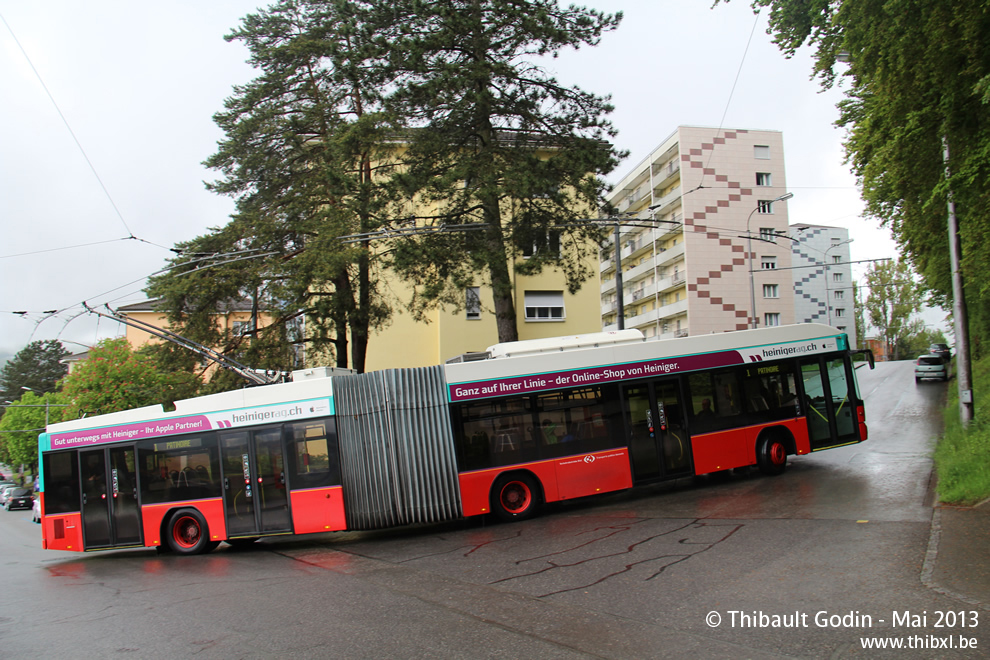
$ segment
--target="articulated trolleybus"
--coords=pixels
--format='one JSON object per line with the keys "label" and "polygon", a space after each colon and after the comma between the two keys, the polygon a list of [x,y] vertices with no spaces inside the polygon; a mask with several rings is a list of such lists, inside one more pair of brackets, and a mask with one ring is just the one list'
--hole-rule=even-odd
{"label": "articulated trolleybus", "polygon": [[466,355],[440,366],[343,375],[328,369],[294,372],[293,381],[179,401],[172,413],[155,406],[51,425],[40,438],[43,543],[49,549],[86,551],[134,547],[158,547],[188,554],[210,551],[222,541],[235,545],[267,536],[381,528],[492,513],[505,520],[529,518],[542,504],[624,489],[637,485],[748,466],[776,475],[785,469],[787,457],[864,441],[868,433],[847,336],[827,326],[807,324],[647,342],[637,330],[495,345],[486,353]]}

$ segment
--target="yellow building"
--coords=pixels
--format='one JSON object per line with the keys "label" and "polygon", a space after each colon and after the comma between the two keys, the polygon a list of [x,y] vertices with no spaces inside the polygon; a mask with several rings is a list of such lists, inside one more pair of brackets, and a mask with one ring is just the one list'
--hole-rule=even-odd
{"label": "yellow building", "polygon": [[[458,312],[435,310],[430,313],[428,322],[418,322],[406,311],[397,309],[389,326],[372,336],[369,342],[366,370],[435,365],[462,354],[482,351],[499,341],[493,308],[493,296],[490,287],[477,286],[464,291],[465,308]],[[512,271],[513,291],[519,339],[523,340],[598,332],[601,328],[599,282],[597,277],[587,281],[577,293],[572,295],[567,292],[563,274],[548,268],[538,276],[521,276]],[[402,301],[411,299],[411,289],[394,280],[390,286]],[[594,264],[596,258],[591,255],[589,263]]]}
{"label": "yellow building", "polygon": [[[252,301],[241,301],[237,303],[226,305],[215,313],[218,329],[233,336],[242,335],[252,330]],[[144,302],[121,306],[116,310],[119,314],[158,328],[168,329],[168,321],[165,313],[159,310],[155,299]],[[163,340],[146,331],[125,324],[126,332],[125,337],[133,350],[137,350],[147,344],[159,343]],[[258,316],[259,327],[265,327],[272,320],[267,313],[261,312]]]}

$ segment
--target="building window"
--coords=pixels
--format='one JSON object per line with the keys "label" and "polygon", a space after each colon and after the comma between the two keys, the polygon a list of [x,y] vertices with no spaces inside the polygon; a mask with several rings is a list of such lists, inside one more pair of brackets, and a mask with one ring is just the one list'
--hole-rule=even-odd
{"label": "building window", "polygon": [[761,268],[767,270],[775,270],[777,266],[776,256],[762,256],[761,259]]}
{"label": "building window", "polygon": [[759,214],[773,214],[773,205],[772,200],[758,200],[757,208]]}
{"label": "building window", "polygon": [[842,282],[842,275],[844,275],[840,272],[836,272],[838,273],[833,273],[833,282]]}
{"label": "building window", "polygon": [[837,326],[837,328],[835,328],[841,332],[845,332],[846,330],[846,326]]}
{"label": "building window", "polygon": [[840,290],[834,290],[833,295],[834,299],[843,299],[844,297],[844,291]]}
{"label": "building window", "polygon": [[232,334],[237,337],[248,335],[251,331],[251,321],[233,321],[232,326]]}
{"label": "building window", "polygon": [[522,253],[524,257],[531,257],[538,253],[547,253],[553,257],[560,257],[560,231],[550,231],[538,236],[533,241],[525,241],[523,244]]}
{"label": "building window", "polygon": [[841,263],[842,258],[841,255],[833,255],[833,264],[837,264]]}
{"label": "building window", "polygon": [[769,242],[775,243],[778,236],[774,228],[770,227],[760,227],[760,239]]}
{"label": "building window", "polygon": [[844,317],[845,315],[845,309],[843,308],[836,308],[835,311],[835,316],[838,317]]}
{"label": "building window", "polygon": [[526,291],[524,295],[525,303],[525,321],[530,322],[559,322],[565,319],[563,291]]}
{"label": "building window", "polygon": [[767,145],[754,145],[754,157],[757,159],[770,159],[770,147]]}
{"label": "building window", "polygon": [[480,287],[467,287],[465,291],[465,300],[466,318],[470,320],[479,320],[481,316]]}
{"label": "building window", "polygon": [[779,290],[777,284],[763,284],[763,298],[779,298]]}
{"label": "building window", "polygon": [[771,173],[756,172],[756,186],[771,186],[772,182]]}
{"label": "building window", "polygon": [[780,326],[780,313],[764,313],[764,323],[765,327]]}

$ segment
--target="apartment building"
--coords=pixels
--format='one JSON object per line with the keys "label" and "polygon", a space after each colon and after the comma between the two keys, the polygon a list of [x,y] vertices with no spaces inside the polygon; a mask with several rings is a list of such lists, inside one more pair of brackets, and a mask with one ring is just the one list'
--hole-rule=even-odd
{"label": "apartment building", "polygon": [[787,194],[782,133],[775,131],[680,126],[617,184],[608,200],[614,208],[619,238],[604,249],[601,256],[601,316],[603,329],[638,328],[648,337],[676,337],[795,323],[791,264],[792,255],[788,233]]}
{"label": "apartment building", "polygon": [[856,334],[855,312],[850,250],[851,239],[846,228],[803,224],[799,223],[791,226],[793,278],[796,322],[822,322],[849,334],[851,346],[857,347],[859,339]]}

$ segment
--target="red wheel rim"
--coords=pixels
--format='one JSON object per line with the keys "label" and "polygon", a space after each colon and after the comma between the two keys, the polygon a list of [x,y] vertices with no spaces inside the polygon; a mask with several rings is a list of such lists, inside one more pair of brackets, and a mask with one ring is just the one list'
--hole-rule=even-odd
{"label": "red wheel rim", "polygon": [[773,442],[770,447],[770,458],[772,463],[776,465],[783,464],[786,460],[786,451],[783,445],[778,442]]}
{"label": "red wheel rim", "polygon": [[502,489],[500,493],[500,503],[505,510],[514,513],[519,513],[525,511],[529,507],[532,502],[533,496],[531,491],[527,484],[519,481],[513,481],[506,484]]}
{"label": "red wheel rim", "polygon": [[177,544],[185,548],[191,548],[195,546],[201,538],[202,532],[201,526],[197,520],[190,516],[182,516],[173,526],[173,537]]}

